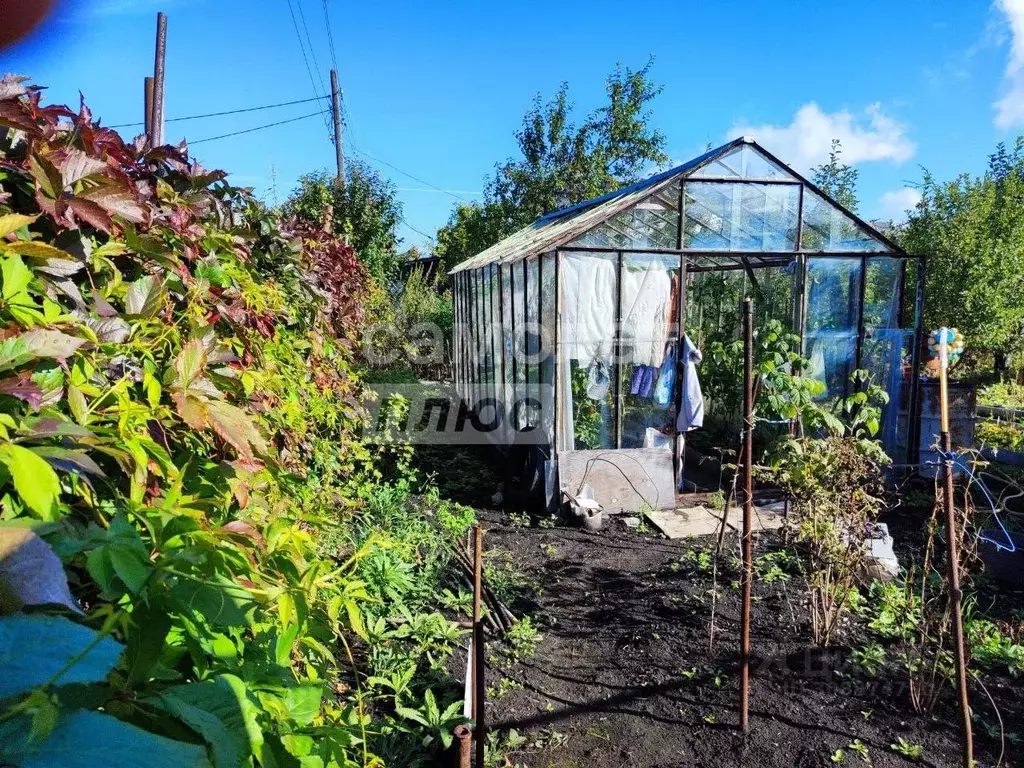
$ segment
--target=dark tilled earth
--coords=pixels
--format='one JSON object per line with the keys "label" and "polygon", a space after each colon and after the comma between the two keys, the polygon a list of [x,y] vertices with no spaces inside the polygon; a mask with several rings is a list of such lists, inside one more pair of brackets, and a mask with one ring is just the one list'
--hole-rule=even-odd
{"label": "dark tilled earth", "polygon": [[[855,618],[834,647],[823,652],[810,645],[806,614],[796,582],[755,583],[752,622],[753,654],[749,736],[738,734],[739,669],[738,664],[739,605],[738,574],[723,562],[716,577],[718,600],[712,601],[713,575],[690,564],[685,553],[713,545],[710,539],[672,541],[627,529],[618,521],[596,535],[573,528],[531,528],[514,526],[499,512],[483,512],[488,551],[501,550],[539,589],[533,605],[522,605],[541,626],[543,636],[533,657],[508,668],[491,667],[487,686],[508,691],[487,701],[489,729],[515,730],[527,741],[509,756],[512,764],[566,768],[705,766],[753,766],[757,767],[959,765],[959,733],[949,700],[930,717],[915,715],[909,707],[905,682],[896,671],[873,678],[849,661],[850,650],[866,642],[865,631]],[[997,702],[1008,731],[1024,734],[1024,687],[1019,680],[986,676],[986,687]],[[995,766],[1001,744],[976,727],[976,758],[981,766]],[[889,747],[899,739],[924,746],[922,761],[908,760]],[[971,700],[983,720],[996,724],[991,705],[976,685]],[[1007,742],[1003,765],[1022,765],[1022,746]],[[772,533],[755,544],[755,555],[770,551],[777,541]],[[736,538],[726,539],[726,551],[736,551]],[[844,751],[841,763],[831,759],[838,748]],[[713,643],[710,634],[713,602],[715,606]],[[849,745],[863,744],[865,758]]]}

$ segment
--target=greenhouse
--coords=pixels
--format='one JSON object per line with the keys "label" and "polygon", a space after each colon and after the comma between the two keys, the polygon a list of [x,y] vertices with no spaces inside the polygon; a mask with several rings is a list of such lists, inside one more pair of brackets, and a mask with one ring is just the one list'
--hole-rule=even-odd
{"label": "greenhouse", "polygon": [[455,386],[458,394],[490,428],[487,438],[508,451],[518,479],[550,505],[588,484],[605,510],[673,507],[680,492],[702,487],[701,459],[736,447],[741,424],[742,386],[735,349],[743,298],[753,298],[757,327],[796,333],[811,376],[824,384],[823,399],[849,394],[852,371],[865,368],[889,396],[878,437],[895,464],[907,463],[917,449],[919,359],[924,272],[919,261],[750,139],[741,138],[624,189],[546,215],[453,269]]}

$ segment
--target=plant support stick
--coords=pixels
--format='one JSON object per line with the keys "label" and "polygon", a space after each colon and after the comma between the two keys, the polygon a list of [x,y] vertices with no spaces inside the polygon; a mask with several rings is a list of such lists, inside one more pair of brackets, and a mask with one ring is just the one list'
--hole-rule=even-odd
{"label": "plant support stick", "polygon": [[973,740],[968,696],[962,612],[962,599],[959,576],[959,538],[953,498],[954,489],[952,447],[949,423],[948,373],[949,355],[947,339],[949,332],[947,328],[939,328],[939,335],[941,444],[944,461],[944,480],[943,503],[946,521],[946,535],[951,607],[955,646],[956,678],[962,721],[963,768],[973,768]]}
{"label": "plant support stick", "polygon": [[744,371],[744,429],[743,452],[744,492],[742,552],[743,558],[741,630],[741,700],[740,723],[741,730],[745,733],[749,731],[749,667],[750,645],[750,616],[752,569],[752,535],[751,531],[753,506],[752,488],[753,424],[753,307],[751,299],[745,299],[743,306]]}
{"label": "plant support stick", "polygon": [[481,616],[482,610],[481,600],[482,596],[482,543],[483,531],[478,523],[474,528],[474,592],[473,615],[473,718],[475,722],[474,736],[476,744],[476,768],[484,768],[485,733],[485,721],[484,638],[483,625]]}

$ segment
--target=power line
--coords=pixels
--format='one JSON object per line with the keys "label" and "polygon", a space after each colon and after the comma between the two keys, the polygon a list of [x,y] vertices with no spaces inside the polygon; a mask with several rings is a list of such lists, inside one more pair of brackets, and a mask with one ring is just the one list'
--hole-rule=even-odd
{"label": "power line", "polygon": [[[230,115],[263,110],[267,109],[300,104],[326,99],[326,96],[317,96],[312,98],[259,106],[212,113],[165,119],[165,122],[172,122],[193,120],[197,119]],[[117,124],[106,127],[113,128],[131,127],[145,124],[141,122]]]}
{"label": "power line", "polygon": [[201,143],[253,132],[321,115],[327,114],[326,110],[316,112],[289,119],[229,133],[187,142],[190,146]]}
{"label": "power line", "polygon": [[424,237],[425,237],[432,241],[436,242],[435,237],[426,233],[412,225],[408,221],[408,220],[403,217],[399,219],[405,226]]}
{"label": "power line", "polygon": [[[320,96],[323,92],[318,90],[309,63],[305,48],[294,11],[291,0],[286,0],[295,31],[306,68],[314,94]],[[330,133],[330,128],[325,117],[324,123]]]}
{"label": "power line", "polygon": [[459,195],[430,183],[401,169],[394,165],[388,162],[375,157],[362,150],[355,148],[355,151],[371,160],[384,165],[402,174],[437,191],[441,192],[463,202],[471,203],[471,201]]}
{"label": "power line", "polygon": [[304,15],[302,0],[295,0],[297,7],[298,5],[299,15],[305,33],[306,39],[313,62],[313,67],[317,74],[317,78],[320,84],[322,93],[329,93],[324,83],[322,73],[319,65],[306,21]]}
{"label": "power line", "polygon": [[333,68],[336,70],[338,69],[335,49],[331,25],[330,17],[328,9],[327,0],[322,0],[325,21],[331,58]]}

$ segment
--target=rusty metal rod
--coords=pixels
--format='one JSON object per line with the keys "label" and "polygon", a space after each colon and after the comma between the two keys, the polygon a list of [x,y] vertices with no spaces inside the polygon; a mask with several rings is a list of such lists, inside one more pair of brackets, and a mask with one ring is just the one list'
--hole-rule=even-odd
{"label": "rusty metal rod", "polygon": [[482,580],[482,548],[483,530],[478,523],[474,528],[474,568],[473,645],[474,654],[473,663],[473,702],[474,736],[476,743],[476,768],[484,768],[484,751],[486,736],[485,722],[484,637],[481,615]]}
{"label": "rusty metal rod", "polygon": [[943,505],[945,514],[948,570],[950,586],[950,600],[954,634],[957,688],[961,715],[962,743],[962,763],[965,768],[973,768],[973,738],[969,703],[962,612],[962,598],[959,569],[959,549],[960,543],[953,496],[954,492],[952,446],[948,413],[948,349],[946,341],[947,328],[939,328],[941,445],[944,456],[943,469],[944,478]]}
{"label": "rusty metal rod", "polygon": [[749,675],[751,586],[753,574],[752,559],[752,536],[753,494],[752,476],[754,409],[753,396],[753,303],[749,298],[743,302],[744,375],[744,430],[743,453],[744,491],[742,554],[743,558],[741,627],[741,695],[740,728],[746,734],[749,730]]}
{"label": "rusty metal rod", "polygon": [[460,724],[454,728],[454,733],[457,746],[456,753],[456,768],[471,768],[472,738],[472,731],[466,724]]}

